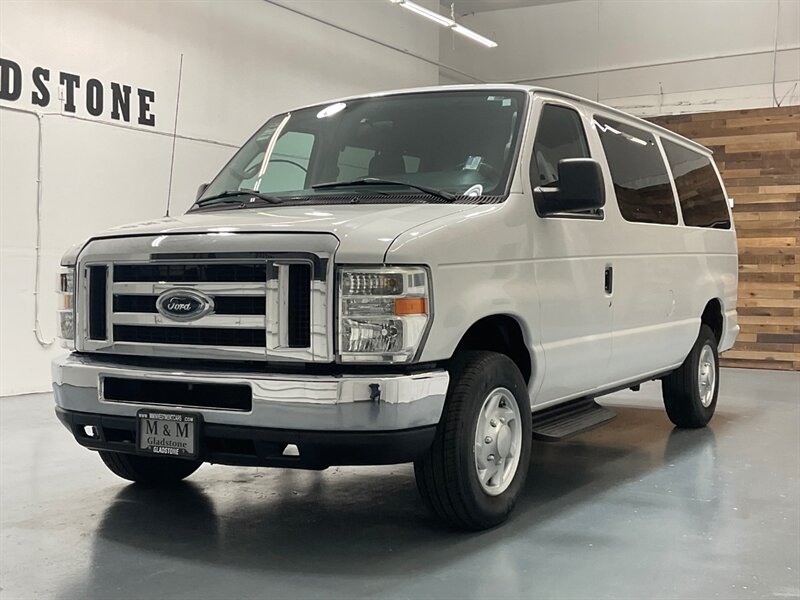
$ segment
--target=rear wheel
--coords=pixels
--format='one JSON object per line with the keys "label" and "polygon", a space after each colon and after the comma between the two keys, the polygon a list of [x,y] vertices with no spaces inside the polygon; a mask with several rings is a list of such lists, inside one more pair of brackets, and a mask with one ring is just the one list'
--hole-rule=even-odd
{"label": "rear wheel", "polygon": [[107,451],[99,451],[100,457],[108,468],[115,474],[121,478],[140,483],[151,485],[166,485],[180,481],[193,473],[201,466],[202,462],[168,457],[150,457]]}
{"label": "rear wheel", "polygon": [[512,511],[526,477],[531,449],[531,414],[527,388],[518,368],[507,356],[491,352],[465,352],[455,358],[450,370],[451,382],[443,414],[432,446],[426,455],[415,463],[415,474],[418,487],[425,503],[434,514],[449,525],[463,529],[480,530],[495,526],[506,520]]}
{"label": "rear wheel", "polygon": [[663,399],[668,416],[675,425],[682,428],[694,428],[703,427],[710,421],[716,408],[719,386],[719,364],[717,346],[717,341],[712,331],[707,325],[703,324],[694,346],[681,367],[663,379],[662,384]]}

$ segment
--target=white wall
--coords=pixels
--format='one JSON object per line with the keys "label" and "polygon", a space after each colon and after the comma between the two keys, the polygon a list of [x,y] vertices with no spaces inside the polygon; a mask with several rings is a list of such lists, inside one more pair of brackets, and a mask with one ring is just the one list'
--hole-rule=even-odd
{"label": "white wall", "polygon": [[[167,200],[180,54],[184,53],[172,190],[173,212],[182,212],[192,201],[198,184],[211,178],[241,142],[270,115],[281,110],[341,95],[438,83],[437,67],[263,1],[99,2],[19,2],[0,0],[0,57],[20,63],[23,75],[22,95],[18,101],[0,101],[0,106],[39,110],[48,114],[43,120],[43,166],[41,316],[43,336],[50,340],[54,334],[55,274],[60,256],[71,244],[109,226],[164,215]],[[34,289],[37,117],[0,109],[0,395],[49,390],[49,361],[61,349],[40,347],[34,337]],[[439,58],[438,28],[383,0],[285,0],[291,7],[433,60]],[[96,118],[86,112],[84,93],[88,77],[98,78],[107,88],[111,80],[156,91],[154,128],[131,123],[127,129],[111,126],[107,95],[105,112]],[[75,115],[88,121],[65,116],[58,95],[59,70],[82,75]],[[46,109],[31,105],[31,70],[38,65],[50,70],[49,89],[54,98]]]}
{"label": "white wall", "polygon": [[[579,94],[642,115],[666,114],[772,106],[772,72],[776,22],[779,15],[778,44],[780,51],[777,57],[777,98],[789,92],[783,105],[800,103],[800,0],[780,0],[780,15],[777,0],[580,0],[482,13],[461,18],[463,24],[497,41],[500,47],[489,50],[442,29],[440,60],[487,81],[509,81],[551,87]],[[442,82],[453,82],[453,74],[442,76]]]}

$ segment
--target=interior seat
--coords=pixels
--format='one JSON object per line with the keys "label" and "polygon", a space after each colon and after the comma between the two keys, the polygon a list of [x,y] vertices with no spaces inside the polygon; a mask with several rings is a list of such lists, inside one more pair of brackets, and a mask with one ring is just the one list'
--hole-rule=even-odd
{"label": "interior seat", "polygon": [[377,152],[370,161],[368,168],[368,175],[372,177],[385,177],[389,175],[394,175],[405,174],[405,165],[402,154],[399,150],[393,149],[385,149]]}

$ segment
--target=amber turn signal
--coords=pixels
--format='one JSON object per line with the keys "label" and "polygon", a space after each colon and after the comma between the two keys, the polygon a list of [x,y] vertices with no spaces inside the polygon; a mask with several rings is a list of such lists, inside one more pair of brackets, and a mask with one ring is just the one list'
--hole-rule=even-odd
{"label": "amber turn signal", "polygon": [[427,314],[427,306],[426,299],[417,297],[418,298],[397,298],[394,302],[394,314],[398,316],[411,315],[422,315]]}

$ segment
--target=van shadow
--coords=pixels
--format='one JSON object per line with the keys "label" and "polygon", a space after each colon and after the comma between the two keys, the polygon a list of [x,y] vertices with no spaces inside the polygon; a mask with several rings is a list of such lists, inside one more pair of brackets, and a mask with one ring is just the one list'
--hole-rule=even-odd
{"label": "van shadow", "polygon": [[[615,407],[619,417],[607,426],[566,442],[554,444],[535,443],[526,487],[509,524],[483,533],[464,533],[444,528],[427,514],[415,490],[411,466],[349,469],[332,469],[323,473],[280,470],[219,470],[215,478],[198,478],[166,491],[129,485],[121,489],[101,518],[94,542],[92,577],[120,573],[120,546],[126,556],[137,553],[214,565],[268,571],[359,576],[401,577],[410,572],[431,573],[454,559],[521,536],[531,537],[550,520],[595,499],[599,494],[673,464],[683,461],[681,477],[698,486],[714,476],[716,445],[713,429],[672,430],[662,410]],[[730,422],[718,414],[713,426],[720,433]],[[697,516],[702,521],[715,511],[713,505]],[[124,575],[134,580],[135,572]]]}

